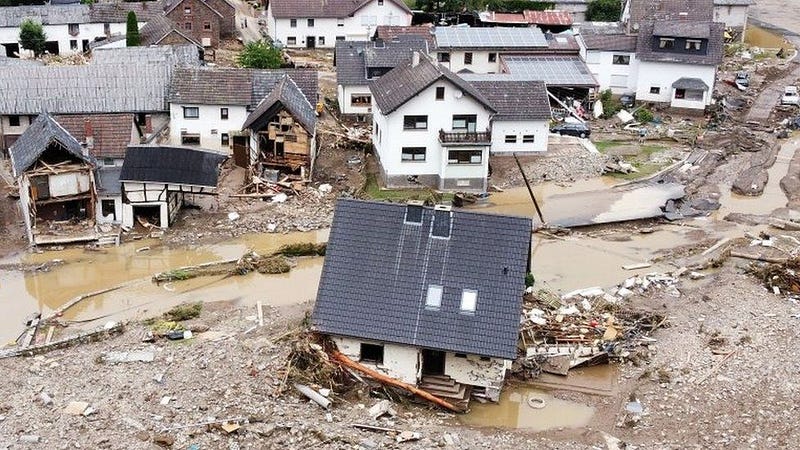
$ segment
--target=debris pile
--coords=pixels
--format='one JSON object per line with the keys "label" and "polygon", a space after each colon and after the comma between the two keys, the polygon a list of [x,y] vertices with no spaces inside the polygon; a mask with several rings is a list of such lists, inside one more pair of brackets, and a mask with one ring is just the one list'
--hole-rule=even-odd
{"label": "debris pile", "polygon": [[796,300],[800,299],[800,258],[796,257],[792,257],[784,262],[767,264],[759,263],[753,263],[748,267],[747,271],[758,278],[768,289],[777,295],[784,295]]}
{"label": "debris pile", "polygon": [[[542,371],[566,376],[570,368],[607,362],[610,358],[623,358],[632,357],[638,347],[655,341],[647,336],[656,329],[665,325],[668,320],[665,315],[647,311],[623,310],[618,298],[597,288],[582,291],[569,297],[566,302],[545,291],[525,295],[519,341],[521,353],[515,368],[526,378],[536,378]],[[658,281],[648,280],[652,286]],[[629,285],[635,287],[635,281]]]}

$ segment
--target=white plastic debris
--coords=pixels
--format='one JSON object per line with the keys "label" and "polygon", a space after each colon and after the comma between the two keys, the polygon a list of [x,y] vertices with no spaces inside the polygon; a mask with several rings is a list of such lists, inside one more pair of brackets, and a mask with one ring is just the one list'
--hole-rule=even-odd
{"label": "white plastic debris", "polygon": [[280,193],[272,197],[272,203],[282,203],[288,200],[288,196],[284,193]]}
{"label": "white plastic debris", "polygon": [[591,311],[592,307],[591,303],[587,300],[585,299],[581,302],[581,306],[584,310],[585,311]]}
{"label": "white plastic debris", "polygon": [[622,287],[616,292],[617,296],[624,298],[631,297],[629,296],[633,295],[633,291],[624,287]]}
{"label": "white plastic debris", "polygon": [[332,185],[331,185],[327,183],[323,183],[325,184],[321,184],[318,189],[321,193],[326,194],[331,192],[332,190]]}
{"label": "white plastic debris", "polygon": [[236,212],[231,212],[229,213],[228,214],[228,219],[231,221],[235,221],[239,219],[240,217],[240,215]]}

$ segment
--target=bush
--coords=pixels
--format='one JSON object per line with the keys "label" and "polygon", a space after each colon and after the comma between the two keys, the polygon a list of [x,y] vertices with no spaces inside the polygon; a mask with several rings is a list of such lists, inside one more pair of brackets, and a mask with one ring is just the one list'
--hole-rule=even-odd
{"label": "bush", "polygon": [[237,57],[237,62],[240,66],[245,68],[266,69],[279,69],[283,61],[283,56],[281,50],[273,46],[265,40],[251,42],[246,44],[244,48]]}
{"label": "bush", "polygon": [[653,113],[649,110],[645,108],[640,108],[633,114],[635,119],[639,122],[643,123],[647,123],[651,122],[654,118]]}
{"label": "bush", "polygon": [[126,46],[131,47],[139,46],[141,43],[141,38],[139,33],[138,22],[136,15],[134,11],[129,11],[127,15],[126,38]]}
{"label": "bush", "polygon": [[534,285],[535,281],[534,275],[532,273],[528,272],[525,277],[525,285],[526,287],[530,287]]}
{"label": "bush", "polygon": [[41,24],[30,19],[25,19],[20,26],[20,31],[19,38],[22,48],[32,51],[36,57],[40,56],[45,52],[46,44],[46,35]]}
{"label": "bush", "polygon": [[586,19],[588,21],[613,22],[619,21],[621,16],[621,4],[619,0],[593,0],[587,4]]}
{"label": "bush", "polygon": [[195,318],[199,316],[202,310],[202,303],[198,302],[199,303],[185,304],[179,305],[166,312],[163,316],[165,321],[172,322],[178,322]]}
{"label": "bush", "polygon": [[618,112],[622,109],[622,105],[618,99],[614,99],[611,90],[607,89],[600,93],[600,100],[602,104],[603,108],[603,115],[602,117],[607,119],[612,117]]}

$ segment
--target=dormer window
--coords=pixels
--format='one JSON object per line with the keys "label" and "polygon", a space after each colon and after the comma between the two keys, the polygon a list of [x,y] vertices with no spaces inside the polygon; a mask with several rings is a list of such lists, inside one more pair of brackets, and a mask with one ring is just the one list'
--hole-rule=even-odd
{"label": "dormer window", "polygon": [[431,224],[431,238],[449,239],[451,234],[452,224],[452,213],[449,206],[445,205],[436,205],[434,208],[434,213],[433,220]]}
{"label": "dormer window", "polygon": [[685,48],[686,50],[690,50],[699,51],[701,48],[702,41],[701,40],[691,39],[687,39],[686,41]]}
{"label": "dormer window", "polygon": [[474,314],[476,310],[477,298],[477,291],[468,289],[464,289],[462,292],[462,296],[460,308],[460,312],[463,314]]}
{"label": "dormer window", "polygon": [[675,39],[671,38],[660,38],[659,44],[659,48],[664,49],[670,49],[674,48]]}
{"label": "dormer window", "polygon": [[441,303],[443,291],[443,287],[438,285],[429,285],[426,298],[425,308],[431,310],[439,310],[441,307]]}

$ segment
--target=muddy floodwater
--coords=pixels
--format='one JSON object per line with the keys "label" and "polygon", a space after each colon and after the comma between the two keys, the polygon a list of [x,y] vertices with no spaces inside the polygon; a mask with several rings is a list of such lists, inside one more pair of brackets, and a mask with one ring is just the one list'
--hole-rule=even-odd
{"label": "muddy floodwater", "polygon": [[59,251],[46,251],[42,253],[25,254],[0,261],[4,264],[14,263],[39,264],[56,259],[65,262],[45,272],[0,271],[0,342],[6,342],[15,338],[22,331],[24,318],[37,310],[46,315],[77,296],[126,283],[124,288],[93,297],[80,303],[65,313],[64,320],[86,323],[91,321],[114,320],[153,315],[181,302],[207,301],[226,301],[235,303],[252,304],[260,300],[266,305],[281,305],[301,303],[315,298],[322,265],[322,258],[299,258],[290,273],[275,275],[249,274],[245,276],[230,276],[204,277],[157,286],[149,280],[153,274],[178,267],[239,257],[249,249],[266,255],[284,244],[300,242],[323,242],[327,240],[328,230],[318,232],[251,235],[214,245],[200,245],[193,248],[168,248],[157,240],[142,240],[107,248],[101,252],[89,252],[78,246]]}
{"label": "muddy floodwater", "polygon": [[777,34],[759,27],[749,24],[747,27],[745,34],[745,42],[752,46],[766,48],[781,48],[787,45],[786,40],[781,36]]}
{"label": "muddy floodwater", "polygon": [[732,212],[762,215],[769,214],[776,209],[785,207],[787,203],[787,198],[780,186],[780,180],[787,174],[791,160],[795,152],[800,146],[800,140],[794,139],[783,144],[777,155],[775,163],[768,170],[768,181],[762,194],[758,196],[745,196],[732,193],[728,185],[721,190],[720,202],[722,206],[717,214],[721,218]]}
{"label": "muddy floodwater", "polygon": [[[471,426],[486,427],[524,429],[537,432],[558,429],[573,429],[587,426],[596,412],[595,408],[589,405],[559,398],[558,390],[576,390],[580,392],[597,393],[601,395],[609,395],[616,387],[619,374],[617,366],[598,366],[582,369],[573,369],[567,377],[553,376],[553,383],[548,383],[554,390],[540,388],[540,385],[524,385],[510,386],[503,390],[499,403],[490,403],[482,404],[475,402],[470,403],[470,412],[459,417],[460,422]],[[545,379],[552,378],[546,375]]]}

